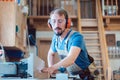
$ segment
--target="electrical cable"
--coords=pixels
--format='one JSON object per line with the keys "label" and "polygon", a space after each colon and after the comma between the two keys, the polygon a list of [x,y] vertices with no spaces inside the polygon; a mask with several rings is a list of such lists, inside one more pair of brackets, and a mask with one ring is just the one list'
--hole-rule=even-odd
{"label": "electrical cable", "polygon": [[[30,52],[30,43],[29,38],[28,27],[26,23],[26,31],[27,43],[28,46],[27,47],[28,55],[31,55],[29,54]],[[27,24],[27,19],[26,22]],[[26,16],[27,18],[27,15]]]}
{"label": "electrical cable", "polygon": [[34,39],[33,35],[29,35],[29,40],[35,45],[36,49],[36,54],[38,57],[38,46],[36,44],[35,37]]}
{"label": "electrical cable", "polygon": [[[28,52],[29,54],[31,49],[30,48],[30,41],[35,45],[36,49],[36,54],[38,57],[38,46],[36,44],[35,37],[34,39],[33,35],[29,35],[28,27],[26,23],[26,33],[28,46]],[[28,14],[24,15],[27,17],[28,17]],[[27,19],[26,22],[27,24]]]}

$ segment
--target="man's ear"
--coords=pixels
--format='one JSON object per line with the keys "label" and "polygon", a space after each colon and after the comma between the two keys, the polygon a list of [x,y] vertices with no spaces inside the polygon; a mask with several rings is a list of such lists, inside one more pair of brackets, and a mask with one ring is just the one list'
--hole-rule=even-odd
{"label": "man's ear", "polygon": [[50,20],[49,18],[47,23],[49,28],[52,29],[52,25],[50,24]]}

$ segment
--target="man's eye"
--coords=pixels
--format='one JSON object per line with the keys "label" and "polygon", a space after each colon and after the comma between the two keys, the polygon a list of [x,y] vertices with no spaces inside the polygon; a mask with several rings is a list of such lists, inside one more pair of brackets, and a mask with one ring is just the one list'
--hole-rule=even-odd
{"label": "man's eye", "polygon": [[63,23],[62,22],[61,18],[60,20],[58,20],[59,23]]}

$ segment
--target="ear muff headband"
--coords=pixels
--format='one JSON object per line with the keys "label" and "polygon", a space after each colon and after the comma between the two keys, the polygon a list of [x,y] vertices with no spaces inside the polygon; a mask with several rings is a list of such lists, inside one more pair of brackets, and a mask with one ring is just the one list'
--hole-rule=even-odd
{"label": "ear muff headband", "polygon": [[71,26],[71,20],[72,19],[68,18],[67,22],[66,25],[67,23],[67,28],[70,28]]}
{"label": "ear muff headband", "polygon": [[49,18],[47,23],[49,28],[52,29],[52,25],[50,24],[50,20]]}
{"label": "ear muff headband", "polygon": [[[72,19],[68,18],[66,24],[67,28],[70,28],[71,26],[71,20]],[[50,19],[48,19],[48,23],[47,23],[49,28],[52,29],[52,25],[50,23]]]}

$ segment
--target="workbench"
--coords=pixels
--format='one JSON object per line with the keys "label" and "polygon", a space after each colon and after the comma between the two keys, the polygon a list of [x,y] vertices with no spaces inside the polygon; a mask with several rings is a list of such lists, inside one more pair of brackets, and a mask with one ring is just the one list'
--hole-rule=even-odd
{"label": "workbench", "polygon": [[[55,79],[28,79],[30,78],[26,79],[18,79],[20,78],[17,79],[13,78],[15,79],[9,78],[0,78],[0,80],[57,80]],[[72,80],[74,79],[70,79],[68,80]]]}

